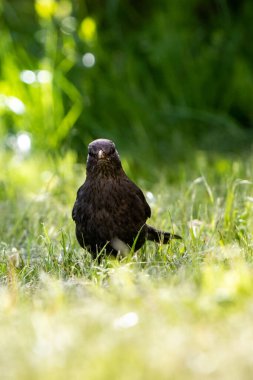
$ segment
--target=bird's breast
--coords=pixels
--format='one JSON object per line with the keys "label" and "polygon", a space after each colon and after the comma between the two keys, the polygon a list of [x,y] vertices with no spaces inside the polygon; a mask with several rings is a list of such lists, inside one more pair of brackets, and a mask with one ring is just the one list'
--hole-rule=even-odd
{"label": "bird's breast", "polygon": [[111,209],[119,205],[122,197],[123,196],[122,191],[120,184],[113,180],[101,180],[93,181],[92,186],[89,186],[89,194],[86,196],[90,199],[86,199],[91,203],[92,203],[95,208],[102,209],[100,208]]}

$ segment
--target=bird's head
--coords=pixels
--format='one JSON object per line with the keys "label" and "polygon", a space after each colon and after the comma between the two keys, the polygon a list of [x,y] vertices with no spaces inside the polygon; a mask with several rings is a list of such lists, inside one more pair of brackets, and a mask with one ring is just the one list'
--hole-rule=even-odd
{"label": "bird's head", "polygon": [[105,139],[98,139],[91,142],[88,146],[87,169],[87,174],[92,173],[97,174],[99,173],[107,175],[112,175],[117,173],[122,168],[120,158],[118,153],[113,142],[109,140]]}

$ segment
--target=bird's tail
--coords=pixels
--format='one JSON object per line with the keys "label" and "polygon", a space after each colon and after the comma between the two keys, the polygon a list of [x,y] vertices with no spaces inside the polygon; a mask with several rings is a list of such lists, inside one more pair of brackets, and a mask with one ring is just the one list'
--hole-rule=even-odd
{"label": "bird's tail", "polygon": [[182,237],[178,235],[167,232],[166,232],[159,230],[156,229],[148,225],[147,226],[147,240],[155,241],[156,242],[166,244],[172,239],[182,239]]}

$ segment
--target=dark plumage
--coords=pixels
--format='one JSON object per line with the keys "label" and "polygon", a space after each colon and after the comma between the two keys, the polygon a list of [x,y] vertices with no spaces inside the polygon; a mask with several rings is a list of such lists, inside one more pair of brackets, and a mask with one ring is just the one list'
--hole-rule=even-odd
{"label": "dark plumage", "polygon": [[146,239],[149,240],[166,243],[172,238],[180,239],[180,237],[169,233],[160,231],[146,224],[146,220],[151,216],[151,210],[142,192],[127,176],[122,167],[119,155],[112,141],[104,139],[99,139],[90,143],[88,147],[88,153],[86,173],[86,179],[83,185],[79,188],[72,213],[72,217],[76,224],[76,233],[77,239],[80,245],[87,248],[95,257],[104,248],[106,253],[116,255],[120,252],[124,254],[129,251],[132,245],[135,251],[142,247]]}

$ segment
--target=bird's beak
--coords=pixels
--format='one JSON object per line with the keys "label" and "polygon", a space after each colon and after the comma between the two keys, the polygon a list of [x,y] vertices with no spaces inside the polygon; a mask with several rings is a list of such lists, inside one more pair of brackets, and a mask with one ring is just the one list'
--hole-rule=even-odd
{"label": "bird's beak", "polygon": [[99,150],[98,155],[98,159],[102,159],[106,158],[106,155],[103,150]]}

